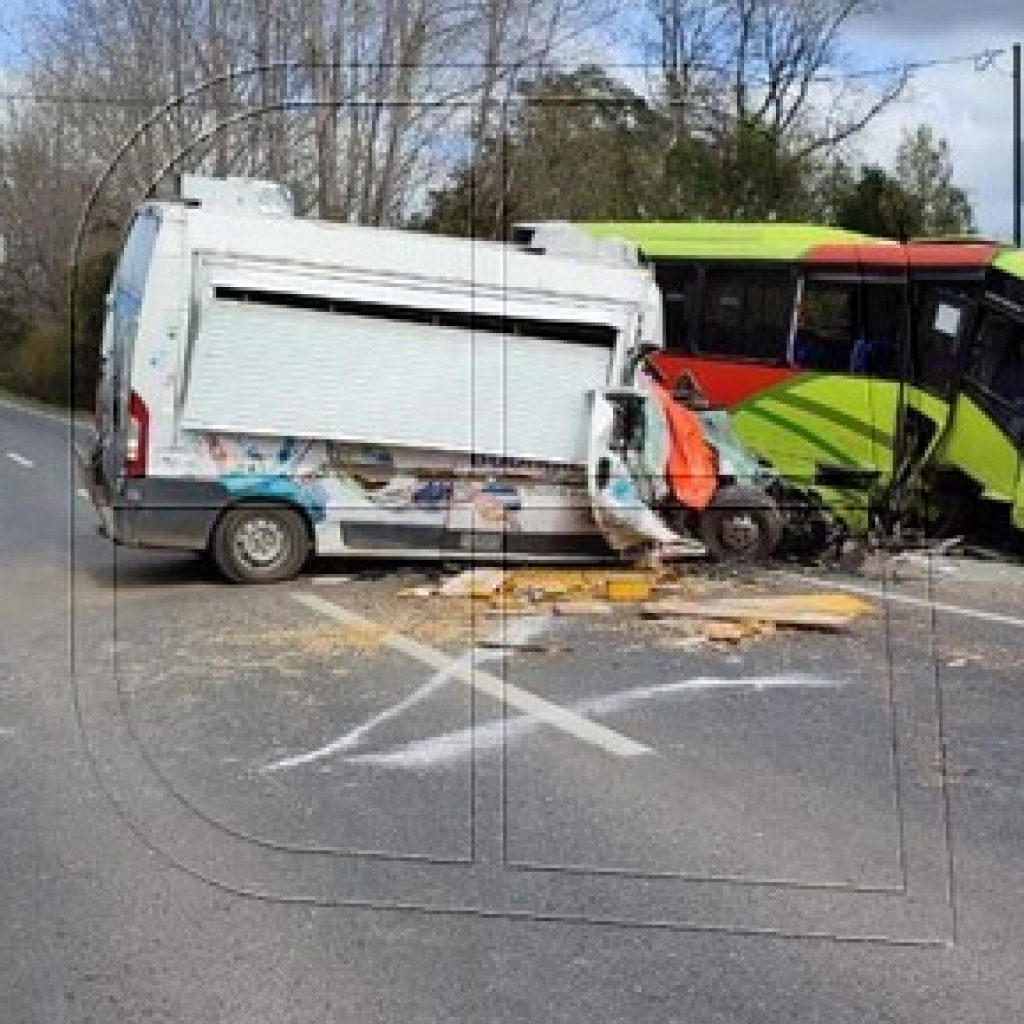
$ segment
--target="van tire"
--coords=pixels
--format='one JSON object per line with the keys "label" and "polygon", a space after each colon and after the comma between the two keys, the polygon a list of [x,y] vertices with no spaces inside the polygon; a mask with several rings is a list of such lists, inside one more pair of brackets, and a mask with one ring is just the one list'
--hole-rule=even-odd
{"label": "van tire", "polygon": [[287,506],[249,504],[232,507],[221,518],[215,528],[209,550],[218,568],[228,580],[238,583],[273,583],[292,579],[298,574],[307,558],[310,547],[308,531],[300,514]]}
{"label": "van tire", "polygon": [[726,562],[759,562],[767,560],[777,549],[783,536],[784,520],[777,503],[765,492],[756,488],[742,485],[725,485],[717,491],[710,505],[699,515],[698,532],[701,540],[715,560]]}

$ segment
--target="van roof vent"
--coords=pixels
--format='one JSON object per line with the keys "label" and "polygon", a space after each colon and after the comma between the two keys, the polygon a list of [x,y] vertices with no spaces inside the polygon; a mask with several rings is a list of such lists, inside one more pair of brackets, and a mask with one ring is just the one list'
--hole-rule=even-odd
{"label": "van roof vent", "polygon": [[290,189],[285,185],[270,181],[240,177],[219,178],[188,174],[183,174],[180,178],[179,189],[180,195],[187,205],[199,205],[205,209],[226,212],[232,211],[256,216],[295,217],[295,201]]}
{"label": "van roof vent", "polygon": [[598,237],[571,223],[558,221],[516,224],[512,236],[513,244],[530,252],[560,256],[612,265],[638,266],[640,262],[637,246],[617,237]]}

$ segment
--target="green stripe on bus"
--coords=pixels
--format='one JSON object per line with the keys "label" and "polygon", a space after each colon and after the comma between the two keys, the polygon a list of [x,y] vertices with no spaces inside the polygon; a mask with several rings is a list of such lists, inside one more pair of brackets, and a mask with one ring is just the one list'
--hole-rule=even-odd
{"label": "green stripe on bus", "polygon": [[769,410],[760,405],[750,405],[743,408],[744,413],[761,418],[806,441],[814,447],[832,456],[839,464],[853,468],[862,469],[866,468],[850,456],[843,450],[801,424],[775,412]]}
{"label": "green stripe on bus", "polygon": [[775,402],[813,415],[877,444],[892,448],[894,441],[893,435],[855,417],[841,412],[817,400],[796,394],[786,385],[771,392],[764,397],[769,397]]}

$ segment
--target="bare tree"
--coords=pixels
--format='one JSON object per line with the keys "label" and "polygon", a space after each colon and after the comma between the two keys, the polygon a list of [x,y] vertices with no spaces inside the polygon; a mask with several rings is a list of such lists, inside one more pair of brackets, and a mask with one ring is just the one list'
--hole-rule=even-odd
{"label": "bare tree", "polygon": [[9,293],[30,317],[56,314],[63,302],[65,260],[78,209],[91,184],[141,120],[177,94],[190,93],[189,100],[158,121],[120,163],[104,194],[98,221],[124,225],[130,208],[163,167],[267,176],[292,184],[303,210],[347,220],[381,224],[401,222],[463,154],[474,129],[470,109],[492,118],[525,67],[562,59],[561,44],[592,23],[605,0],[66,0],[60,5],[28,0],[29,9],[24,88],[47,100],[21,106],[17,115],[0,123],[0,160],[3,166],[0,226],[9,250],[5,275]]}
{"label": "bare tree", "polygon": [[858,90],[845,73],[841,35],[852,19],[876,7],[876,0],[647,0],[648,41],[658,58],[664,96],[669,102],[690,113],[689,124],[720,136],[732,133],[739,126],[753,126],[791,144],[798,155],[806,157],[826,149],[833,149],[858,133],[901,94],[907,82],[907,73],[894,72],[876,91]]}

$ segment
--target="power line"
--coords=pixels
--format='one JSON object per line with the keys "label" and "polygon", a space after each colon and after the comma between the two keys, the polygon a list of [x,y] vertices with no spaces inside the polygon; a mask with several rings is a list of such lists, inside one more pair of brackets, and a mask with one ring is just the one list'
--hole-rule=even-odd
{"label": "power line", "polygon": [[[811,76],[808,81],[819,84],[837,84],[851,81],[908,76],[924,71],[971,63],[979,74],[994,68],[998,59],[1010,52],[1005,48],[987,48],[967,53]],[[152,109],[165,101],[138,97],[123,97],[10,89],[0,89],[0,101],[76,106],[101,106],[130,109]],[[567,69],[548,62],[534,61],[517,64],[502,65],[479,62],[410,64],[402,62],[345,62],[336,63],[296,64],[288,68],[275,69],[297,71],[336,67],[354,69],[399,70],[412,68],[422,70],[484,70],[490,68],[527,71],[563,71]],[[608,72],[658,70],[659,64],[639,62],[602,63],[601,67]],[[723,75],[731,75],[733,70],[717,65],[697,63],[693,68]],[[204,106],[209,102],[198,95],[186,101],[183,106]],[[220,106],[239,106],[238,101],[221,102]],[[246,68],[239,68],[239,77],[245,76]]]}

